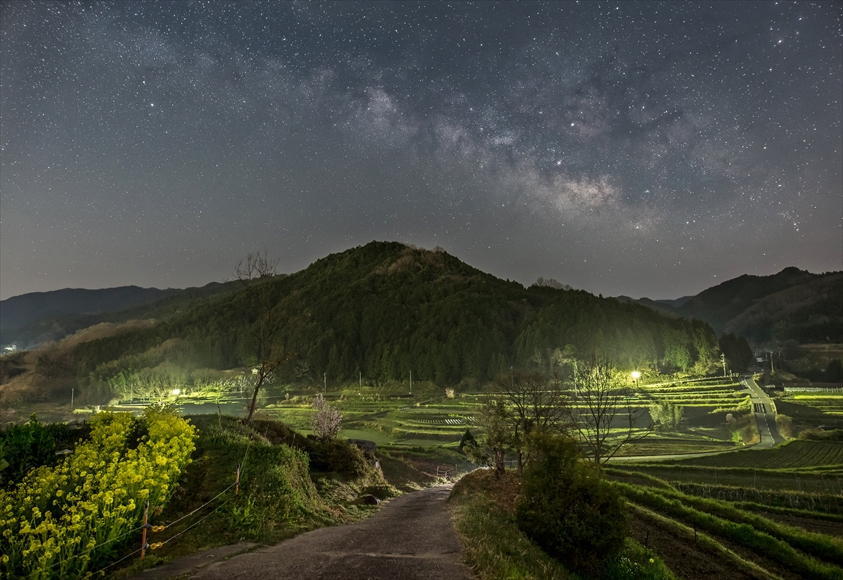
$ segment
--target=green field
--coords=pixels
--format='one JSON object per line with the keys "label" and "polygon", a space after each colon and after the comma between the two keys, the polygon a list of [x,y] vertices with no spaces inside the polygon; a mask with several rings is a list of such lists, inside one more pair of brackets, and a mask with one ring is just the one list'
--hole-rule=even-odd
{"label": "green field", "polygon": [[678,570],[706,564],[692,561],[703,553],[729,563],[730,567],[755,577],[787,577],[842,578],[843,573],[843,472],[839,469],[843,460],[843,442],[795,441],[777,448],[755,451],[749,450],[681,461],[645,464],[619,463],[606,471],[628,503],[638,541],[650,541],[650,547]]}
{"label": "green field", "polygon": [[805,407],[816,411],[834,420],[835,422],[843,420],[843,394],[836,394],[820,392],[801,393],[795,392],[788,392],[780,397],[778,401],[787,403],[791,405]]}
{"label": "green field", "polygon": [[[342,437],[372,440],[380,445],[403,446],[453,446],[458,444],[466,429],[476,429],[476,416],[483,397],[467,395],[457,399],[439,399],[420,401],[408,398],[373,400],[350,397],[333,399],[331,403],[343,412]],[[261,414],[284,422],[304,433],[310,433],[313,410],[307,400],[293,401],[277,402],[262,409]]]}
{"label": "green field", "polygon": [[759,450],[743,450],[734,452],[674,461],[663,461],[656,463],[615,463],[612,468],[659,478],[675,483],[695,483],[718,486],[722,485],[761,489],[768,489],[837,494],[843,493],[843,442],[811,441],[796,440],[773,449]]}
{"label": "green field", "polygon": [[843,442],[823,441],[808,441],[794,440],[779,447],[767,450],[755,450],[749,449],[738,452],[707,457],[690,459],[679,462],[677,464],[723,467],[748,467],[776,469],[819,467],[828,467],[837,466],[843,468]]}
{"label": "green field", "polygon": [[[342,437],[372,440],[380,445],[411,446],[455,446],[466,430],[478,431],[477,418],[482,402],[494,393],[462,393],[453,399],[438,397],[419,398],[378,396],[372,387],[348,388],[329,395],[332,403],[344,413]],[[667,401],[682,406],[685,418],[680,430],[672,432],[652,432],[645,439],[622,449],[621,455],[654,455],[724,451],[736,448],[725,420],[726,411],[735,409],[746,400],[746,392],[740,390],[739,384],[717,378],[692,381],[683,384],[665,383],[641,386],[634,395],[619,402],[614,431],[618,437],[627,432],[627,411],[632,410],[636,430],[641,434],[649,423],[648,406],[656,401]],[[261,414],[284,422],[305,433],[309,433],[312,413],[307,396],[277,401],[262,408]]]}

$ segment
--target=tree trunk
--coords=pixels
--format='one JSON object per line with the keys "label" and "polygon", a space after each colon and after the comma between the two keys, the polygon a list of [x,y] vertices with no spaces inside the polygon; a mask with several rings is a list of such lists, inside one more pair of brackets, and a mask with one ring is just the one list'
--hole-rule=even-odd
{"label": "tree trunk", "polygon": [[249,409],[249,411],[245,421],[247,424],[251,422],[256,409],[256,404],[259,391],[265,378],[265,374],[261,371],[258,381],[255,386]]}
{"label": "tree trunk", "polygon": [[503,475],[505,471],[504,454],[503,450],[497,449],[493,452],[495,453],[495,473],[498,478]]}

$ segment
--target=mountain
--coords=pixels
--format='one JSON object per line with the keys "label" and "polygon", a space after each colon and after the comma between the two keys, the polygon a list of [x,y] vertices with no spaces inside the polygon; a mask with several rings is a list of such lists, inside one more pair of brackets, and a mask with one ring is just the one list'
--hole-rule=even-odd
{"label": "mountain", "polygon": [[704,368],[716,359],[715,333],[705,323],[664,316],[643,306],[599,297],[584,291],[522,285],[484,273],[441,250],[429,251],[391,242],[374,242],[320,259],[299,273],[266,279],[187,302],[148,323],[105,326],[89,337],[71,337],[33,358],[50,385],[73,384],[85,391],[106,394],[132,384],[132,392],[174,383],[187,384],[225,369],[239,369],[255,365],[267,336],[286,362],[277,372],[284,381],[321,381],[323,373],[332,384],[356,381],[360,375],[374,384],[406,379],[411,371],[415,380],[450,385],[465,381],[481,384],[514,369],[566,372],[573,357],[605,356],[624,368],[655,366],[666,369]]}
{"label": "mountain", "polygon": [[59,338],[65,334],[64,327],[65,321],[76,318],[97,316],[102,314],[126,309],[156,301],[169,295],[175,291],[133,286],[124,286],[104,289],[65,289],[47,292],[39,292],[24,294],[0,301],[0,344],[18,343],[18,347],[24,348],[45,340]]}
{"label": "mountain", "polygon": [[31,348],[42,343],[60,339],[81,329],[102,322],[154,317],[165,313],[176,304],[188,302],[198,297],[209,295],[226,290],[229,286],[221,283],[211,283],[202,287],[182,289],[163,289],[129,286],[101,289],[65,289],[47,292],[28,293],[0,301],[0,345],[15,345],[20,349]]}
{"label": "mountain", "polygon": [[672,312],[681,316],[705,321],[719,333],[732,333],[743,336],[757,345],[793,340],[800,343],[821,342],[843,342],[843,272],[814,274],[791,266],[773,275],[765,276],[743,275],[708,289],[694,296],[682,298],[674,301],[641,299],[639,303],[663,312]]}

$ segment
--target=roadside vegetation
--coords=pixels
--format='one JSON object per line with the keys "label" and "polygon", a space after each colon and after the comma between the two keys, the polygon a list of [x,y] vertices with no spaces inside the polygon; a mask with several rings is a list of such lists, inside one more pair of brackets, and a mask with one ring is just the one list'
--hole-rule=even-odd
{"label": "roadside vegetation", "polygon": [[139,420],[126,413],[103,413],[92,418],[89,438],[78,444],[72,454],[55,466],[42,465],[29,472],[10,491],[0,491],[0,526],[2,530],[0,567],[6,577],[77,577],[98,569],[112,558],[121,544],[149,512],[161,509],[167,504],[195,448],[195,427],[166,408],[150,407]]}
{"label": "roadside vegetation", "polygon": [[[172,406],[152,406],[142,414],[100,412],[81,425],[45,425],[34,420],[2,431],[0,441],[5,465],[0,518],[0,568],[4,577],[74,578],[101,571],[109,574],[155,566],[202,549],[245,541],[268,544],[316,527],[354,521],[371,513],[379,502],[401,492],[383,476],[386,470],[403,490],[456,477],[455,466],[437,476],[435,468],[443,458],[422,448],[415,454],[394,452],[379,458],[370,450],[336,438],[336,411],[323,407],[325,431],[319,436],[305,436],[277,421],[257,418],[249,424],[223,414],[181,417]],[[144,521],[149,522],[144,560],[140,560],[139,546]],[[53,450],[67,446],[57,460]]]}

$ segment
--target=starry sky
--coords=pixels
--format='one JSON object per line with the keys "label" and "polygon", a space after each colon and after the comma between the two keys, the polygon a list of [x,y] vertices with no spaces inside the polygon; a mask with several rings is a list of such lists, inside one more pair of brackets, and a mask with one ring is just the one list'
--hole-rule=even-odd
{"label": "starry sky", "polygon": [[321,256],[375,239],[442,247],[480,269],[529,284],[540,276],[607,295],[674,297],[694,293],[742,273],[771,274],[790,264],[815,271],[841,270],[843,199],[841,113],[841,4],[837,2],[553,2],[491,3],[171,1],[61,2],[10,0],[0,7],[0,297],[67,287],[145,286],[182,287],[231,278],[240,257],[261,249],[278,259],[280,271],[296,271]]}

